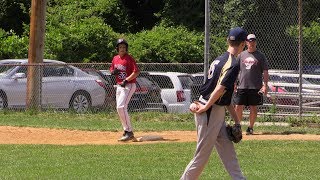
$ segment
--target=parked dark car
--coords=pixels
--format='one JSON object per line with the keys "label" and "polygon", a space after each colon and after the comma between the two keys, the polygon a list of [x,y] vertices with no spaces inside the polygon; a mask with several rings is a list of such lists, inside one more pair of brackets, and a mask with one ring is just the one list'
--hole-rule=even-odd
{"label": "parked dark car", "polygon": [[191,86],[191,100],[192,102],[198,100],[200,96],[200,92],[199,91],[201,86],[202,86],[204,79],[204,74],[202,73],[194,73],[196,74],[191,74],[193,78],[193,84]]}
{"label": "parked dark car", "polygon": [[[164,105],[162,100],[161,97],[161,89],[158,85],[150,76],[148,72],[141,72],[137,78],[136,86],[136,90],[132,97],[128,106],[128,110],[132,112],[133,111],[156,111],[167,112],[166,106]],[[112,82],[113,86],[117,85],[116,84],[115,81],[115,77],[107,70],[100,70],[100,71],[106,78]]]}
{"label": "parked dark car", "polygon": [[116,92],[114,84],[114,80],[110,75],[110,77],[106,75],[100,71],[96,69],[92,68],[84,68],[86,69],[81,69],[85,72],[91,75],[97,76],[101,81],[103,83],[102,86],[105,89],[106,93],[104,106],[106,107],[113,108],[116,106]]}

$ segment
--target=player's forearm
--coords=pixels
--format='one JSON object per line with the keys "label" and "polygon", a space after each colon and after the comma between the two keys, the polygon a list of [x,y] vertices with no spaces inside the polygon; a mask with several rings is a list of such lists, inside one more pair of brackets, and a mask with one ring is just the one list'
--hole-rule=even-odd
{"label": "player's forearm", "polygon": [[223,95],[225,91],[225,87],[221,85],[218,85],[215,89],[211,94],[209,99],[206,105],[209,108]]}
{"label": "player's forearm", "polygon": [[128,81],[130,81],[137,77],[140,73],[140,71],[135,71],[137,72],[134,72],[129,76],[125,79]]}
{"label": "player's forearm", "polygon": [[268,70],[264,70],[263,73],[263,82],[265,86],[268,86],[269,77]]}
{"label": "player's forearm", "polygon": [[240,124],[240,121],[237,115],[233,106],[234,105],[229,104],[231,105],[226,106],[226,108],[229,112],[232,119],[234,120],[235,124]]}

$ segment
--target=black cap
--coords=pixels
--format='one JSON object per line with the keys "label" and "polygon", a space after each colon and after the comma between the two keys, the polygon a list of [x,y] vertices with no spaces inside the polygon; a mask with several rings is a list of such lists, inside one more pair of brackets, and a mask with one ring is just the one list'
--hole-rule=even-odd
{"label": "black cap", "polygon": [[245,41],[247,37],[247,33],[246,30],[242,29],[244,28],[237,27],[236,28],[230,29],[228,37],[228,40],[233,41]]}

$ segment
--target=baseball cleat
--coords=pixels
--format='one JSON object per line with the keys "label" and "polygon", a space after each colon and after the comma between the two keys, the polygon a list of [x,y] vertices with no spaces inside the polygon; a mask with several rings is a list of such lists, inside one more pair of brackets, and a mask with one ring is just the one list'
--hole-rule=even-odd
{"label": "baseball cleat", "polygon": [[248,127],[246,131],[246,135],[252,135],[253,133],[253,128]]}
{"label": "baseball cleat", "polygon": [[125,131],[123,135],[120,139],[117,140],[119,141],[123,141],[123,142],[131,140],[135,140],[135,138],[133,132],[129,132]]}

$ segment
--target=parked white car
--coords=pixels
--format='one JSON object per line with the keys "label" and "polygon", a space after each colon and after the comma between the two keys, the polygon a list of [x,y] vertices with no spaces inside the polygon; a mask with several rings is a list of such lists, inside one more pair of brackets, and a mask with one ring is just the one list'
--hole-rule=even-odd
{"label": "parked white car", "polygon": [[[66,65],[64,62],[53,60],[49,60],[45,59],[43,69],[41,96],[42,108],[58,108],[65,109],[69,108],[79,113],[81,112],[85,112],[92,107],[104,105],[105,96],[106,92],[101,81],[98,77],[90,75],[75,67],[70,65]],[[7,108],[26,108],[27,71],[28,59],[8,59],[6,60],[0,60],[0,109]]]}
{"label": "parked white car", "polygon": [[191,86],[193,82],[192,77],[192,76],[186,73],[174,72],[149,72],[150,75],[154,81],[158,83],[158,84],[161,89],[161,97],[167,109],[167,112],[174,113],[184,113],[189,112],[189,107],[191,103]]}

